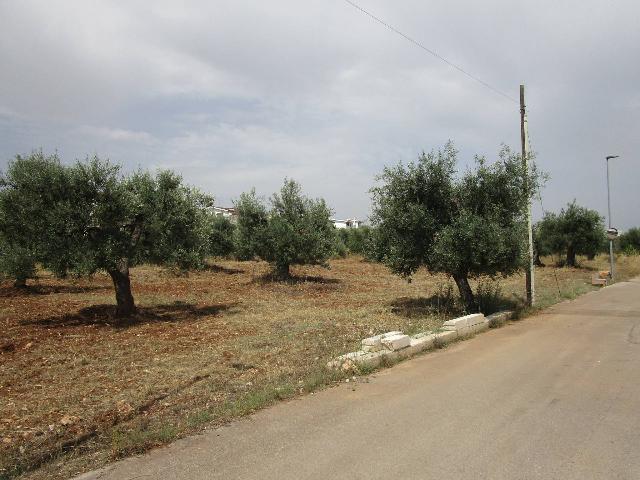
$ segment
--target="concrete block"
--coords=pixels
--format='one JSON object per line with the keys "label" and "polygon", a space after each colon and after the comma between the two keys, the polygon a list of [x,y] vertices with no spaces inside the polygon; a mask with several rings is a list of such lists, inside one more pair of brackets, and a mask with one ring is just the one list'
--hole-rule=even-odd
{"label": "concrete block", "polygon": [[360,358],[368,353],[360,349],[360,351],[347,353],[336,358],[335,360],[328,362],[327,367],[332,368],[340,368],[347,369],[355,364],[359,362]]}
{"label": "concrete block", "polygon": [[377,345],[381,343],[382,335],[377,335],[375,336],[369,337],[362,340],[361,342],[363,346],[373,346]]}
{"label": "concrete block", "polygon": [[410,344],[408,348],[406,349],[410,355],[412,355],[424,351],[428,349],[433,348],[435,342],[436,334],[428,333],[423,335],[418,338],[411,338]]}
{"label": "concrete block", "polygon": [[458,330],[457,333],[459,338],[464,338],[469,336],[473,334],[473,327],[471,327],[467,326]]}
{"label": "concrete block", "polygon": [[482,323],[484,320],[484,315],[480,313],[456,318],[447,321],[442,325],[443,330],[454,331],[463,336],[473,333],[469,327]]}
{"label": "concrete block", "polygon": [[440,344],[440,345],[444,345],[450,343],[454,341],[458,338],[458,333],[455,331],[443,331],[435,334],[436,340],[436,342]]}
{"label": "concrete block", "polygon": [[456,330],[460,328],[463,328],[467,326],[467,321],[466,317],[459,317],[452,319],[448,320],[443,323],[442,328],[446,330]]}
{"label": "concrete block", "polygon": [[479,323],[469,327],[471,333],[473,334],[488,330],[489,328],[489,323],[484,321],[481,323]]}
{"label": "concrete block", "polygon": [[396,335],[384,336],[382,340],[382,344],[388,349],[393,351],[401,349],[410,346],[410,338],[408,335],[398,334],[394,334]]}
{"label": "concrete block", "polygon": [[400,331],[389,331],[391,332],[387,332],[381,335],[382,338],[399,335],[401,335],[404,333]]}
{"label": "concrete block", "polygon": [[378,335],[376,336],[370,337],[363,339],[361,343],[362,345],[362,350],[369,352],[373,352],[381,350],[383,348],[382,341],[383,335]]}
{"label": "concrete block", "polygon": [[495,328],[500,326],[512,318],[514,312],[510,311],[504,311],[498,312],[493,314],[486,317],[490,328]]}
{"label": "concrete block", "polygon": [[383,356],[389,352],[383,351],[378,351],[374,352],[367,353],[359,357],[357,361],[357,365],[372,367],[377,367],[381,363]]}
{"label": "concrete block", "polygon": [[478,314],[471,314],[461,318],[467,318],[467,326],[471,327],[472,326],[483,323],[485,318],[484,314],[480,313],[476,313]]}
{"label": "concrete block", "polygon": [[385,332],[386,333],[366,338],[361,341],[362,346],[362,350],[366,352],[374,352],[379,351],[387,347],[381,342],[384,338],[402,335],[402,332],[398,331]]}
{"label": "concrete block", "polygon": [[420,332],[416,334],[410,336],[410,337],[412,340],[416,340],[433,334],[433,332],[431,331],[423,331],[425,332]]}

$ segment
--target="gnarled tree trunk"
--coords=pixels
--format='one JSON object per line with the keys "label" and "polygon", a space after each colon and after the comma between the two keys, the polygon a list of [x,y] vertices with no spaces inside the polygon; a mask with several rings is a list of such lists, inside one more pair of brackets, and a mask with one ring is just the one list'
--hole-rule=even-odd
{"label": "gnarled tree trunk", "polygon": [[478,312],[478,307],[473,292],[471,288],[466,274],[452,274],[453,278],[459,290],[462,299],[468,312]]}
{"label": "gnarled tree trunk", "polygon": [[121,317],[129,316],[135,313],[136,309],[133,296],[132,296],[129,273],[129,264],[128,259],[121,259],[117,264],[115,269],[107,270],[112,279],[115,290],[117,303],[116,316]]}
{"label": "gnarled tree trunk", "polygon": [[277,279],[281,280],[285,280],[290,279],[290,265],[288,264],[276,264],[275,269],[275,275]]}
{"label": "gnarled tree trunk", "polygon": [[569,245],[567,248],[566,265],[571,267],[575,267],[576,265],[576,253],[575,249],[573,245]]}

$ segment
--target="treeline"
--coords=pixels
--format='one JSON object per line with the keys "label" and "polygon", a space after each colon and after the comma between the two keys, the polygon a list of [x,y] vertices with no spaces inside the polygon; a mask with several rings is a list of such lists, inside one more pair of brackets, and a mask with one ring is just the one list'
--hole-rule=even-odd
{"label": "treeline", "polygon": [[329,258],[346,252],[364,252],[365,231],[356,239],[350,234],[338,234],[330,220],[331,212],[324,200],[306,198],[295,181],[285,180],[283,188],[264,203],[253,191],[241,195],[235,205],[239,216],[236,224],[213,213],[213,198],[192,187],[184,185],[181,177],[171,171],[122,173],[120,167],[96,157],[70,165],[63,165],[56,155],[48,156],[37,152],[27,157],[16,156],[0,179],[0,272],[6,278],[14,278],[16,287],[24,287],[28,279],[35,278],[38,264],[58,277],[90,275],[98,271],[108,272],[113,282],[118,316],[125,317],[136,312],[130,281],[130,268],[140,264],[155,264],[181,271],[206,267],[206,258],[214,256],[232,256],[242,260],[261,259],[272,264],[275,279],[287,279],[292,265],[308,264],[326,265]]}
{"label": "treeline", "polygon": [[[213,213],[213,197],[183,183],[182,178],[172,171],[122,173],[120,167],[96,157],[64,166],[56,155],[46,156],[39,152],[12,160],[0,178],[0,273],[21,285],[35,276],[38,264],[59,276],[92,274],[104,270],[113,280],[118,316],[124,317],[136,312],[129,276],[130,268],[145,262],[183,271],[205,267],[208,256],[227,256],[243,260],[260,259],[272,264],[274,280],[290,278],[292,265],[328,265],[328,259],[354,253],[383,264],[398,275],[408,279],[420,268],[451,275],[469,312],[479,309],[468,279],[484,276],[509,275],[526,266],[526,211],[528,202],[538,191],[543,178],[534,167],[527,173],[519,156],[504,146],[495,163],[476,156],[475,167],[459,173],[457,169],[457,151],[450,142],[441,150],[424,153],[414,162],[385,167],[372,191],[372,227],[337,230],[330,221],[331,211],[324,200],[308,198],[295,181],[286,179],[281,189],[266,200],[257,197],[254,190],[241,195],[235,204],[238,215],[236,224]],[[575,267],[579,254],[590,257],[607,248],[603,219],[598,213],[572,202],[559,213],[547,213],[534,227],[534,246],[537,260],[549,255],[563,256],[560,263]],[[632,229],[619,239],[620,248],[629,253],[640,252],[640,230]]]}

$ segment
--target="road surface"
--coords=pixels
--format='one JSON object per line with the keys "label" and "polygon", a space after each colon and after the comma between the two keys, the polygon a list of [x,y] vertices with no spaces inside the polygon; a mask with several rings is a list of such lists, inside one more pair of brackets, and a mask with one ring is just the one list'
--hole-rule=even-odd
{"label": "road surface", "polygon": [[82,476],[82,479],[290,479],[522,479],[640,479],[640,279],[608,287],[554,307],[541,314],[408,361],[370,377],[369,382],[352,382],[270,408],[237,422]]}

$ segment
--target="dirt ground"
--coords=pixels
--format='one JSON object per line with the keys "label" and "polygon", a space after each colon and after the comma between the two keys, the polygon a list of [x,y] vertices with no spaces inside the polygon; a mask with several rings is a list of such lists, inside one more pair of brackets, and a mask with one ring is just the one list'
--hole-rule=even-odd
{"label": "dirt ground", "polygon": [[[139,267],[132,270],[132,286],[140,314],[124,326],[113,319],[114,297],[110,280],[105,274],[89,278],[58,280],[44,273],[25,290],[17,290],[7,282],[0,286],[0,478],[11,478],[24,471],[23,478],[66,478],[126,455],[136,453],[258,409],[278,400],[309,392],[338,380],[342,374],[329,372],[323,367],[331,357],[357,349],[360,338],[395,329],[410,333],[439,327],[443,320],[459,312],[453,283],[446,277],[419,272],[410,283],[390,274],[384,267],[351,257],[332,261],[330,269],[301,267],[294,269],[295,281],[280,284],[266,280],[268,265],[258,262],[216,261],[206,270],[179,277],[155,267]],[[536,284],[541,307],[591,290],[590,277],[599,269],[606,269],[605,256],[575,269],[545,267],[537,270]],[[484,310],[521,306],[524,280],[520,275],[494,281],[482,279],[478,285]],[[620,279],[640,274],[639,257],[621,257],[617,263]]]}

